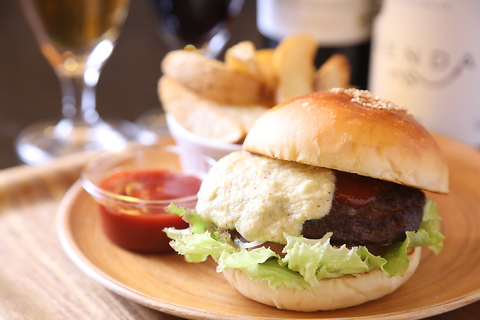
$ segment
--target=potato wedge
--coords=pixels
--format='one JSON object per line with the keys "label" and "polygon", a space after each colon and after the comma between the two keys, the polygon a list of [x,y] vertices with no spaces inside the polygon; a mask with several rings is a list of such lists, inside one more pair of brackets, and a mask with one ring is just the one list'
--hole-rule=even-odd
{"label": "potato wedge", "polygon": [[262,80],[262,77],[258,66],[255,45],[250,41],[243,41],[226,50],[225,55],[225,63],[228,67],[232,69],[252,76]]}
{"label": "potato wedge", "polygon": [[261,100],[261,104],[271,107],[275,105],[274,94],[276,90],[276,84],[277,84],[275,71],[273,67],[273,57],[274,49],[264,49],[256,50],[252,41],[244,41],[233,46],[226,51],[225,56],[225,64],[232,69],[248,74],[262,81],[266,86],[267,90],[266,99]]}
{"label": "potato wedge", "polygon": [[274,51],[273,62],[274,68],[276,72],[278,80],[277,103],[305,94],[309,93],[313,91],[313,81],[315,70],[314,60],[317,49],[317,44],[314,38],[307,35],[302,35],[298,34],[283,39]]}
{"label": "potato wedge", "polygon": [[272,48],[261,49],[257,50],[256,54],[257,62],[258,67],[263,80],[272,91],[272,92],[276,90],[277,84],[277,75],[273,63],[273,59],[275,50]]}
{"label": "potato wedge", "polygon": [[196,93],[190,90],[174,79],[167,76],[162,76],[159,81],[158,88],[159,97],[163,107],[166,112],[173,114],[176,119],[184,128],[198,136],[205,138],[227,143],[237,143],[242,141],[245,137],[246,133],[239,121],[223,112],[219,110],[218,106],[213,101],[207,100]]}
{"label": "potato wedge", "polygon": [[260,116],[270,109],[270,108],[260,105],[245,105],[241,106],[225,105],[218,105],[217,107],[223,112],[233,118],[237,120],[242,126],[244,130],[248,133],[255,122]]}
{"label": "potato wedge", "polygon": [[164,75],[159,79],[157,90],[158,96],[163,107],[166,112],[174,113],[174,110],[171,109],[171,104],[176,101],[183,99],[190,102],[194,104],[198,102],[202,99],[199,95],[192,91],[187,88],[178,81],[168,76]]}
{"label": "potato wedge", "polygon": [[162,72],[180,82],[185,86],[206,98],[222,104],[242,105],[247,104],[256,104],[267,99],[269,94],[266,85],[261,79],[228,67],[223,62],[205,57],[198,53],[181,50],[175,50],[168,53],[162,61],[161,66]]}
{"label": "potato wedge", "polygon": [[324,62],[316,72],[314,78],[314,91],[323,91],[328,90],[335,87],[342,88],[346,88],[350,87],[351,73],[351,66],[349,62],[347,57],[341,54],[333,54],[328,60]]}
{"label": "potato wedge", "polygon": [[240,143],[246,135],[242,127],[233,119],[218,111],[212,107],[208,100],[200,100],[194,107],[189,103],[183,100],[178,100],[171,103],[171,108],[177,110],[182,110],[182,115],[186,116],[180,119],[177,115],[180,113],[176,113],[175,117],[180,124],[189,131],[200,137],[226,143]]}

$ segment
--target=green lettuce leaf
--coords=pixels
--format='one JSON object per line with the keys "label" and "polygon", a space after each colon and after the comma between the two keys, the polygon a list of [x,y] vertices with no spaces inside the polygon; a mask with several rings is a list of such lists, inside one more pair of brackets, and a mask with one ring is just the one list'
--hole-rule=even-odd
{"label": "green lettuce leaf", "polygon": [[[261,263],[255,263],[255,257],[250,257],[249,253],[243,250],[241,253],[235,254],[226,254],[221,259],[217,271],[222,271],[227,268],[237,268],[248,274],[252,281],[259,281],[266,280],[271,288],[275,290],[283,286],[286,286],[300,290],[304,289],[309,290],[313,289],[313,286],[305,280],[303,276],[285,266],[280,266],[278,258],[270,258]],[[260,248],[254,250],[260,250]]]}
{"label": "green lettuce leaf", "polygon": [[204,220],[200,215],[198,215],[196,211],[188,208],[180,208],[175,205],[175,203],[172,203],[164,209],[168,212],[183,218],[183,220],[189,223],[190,227],[191,233],[204,233],[205,231],[212,223]]}
{"label": "green lettuce leaf", "polygon": [[406,240],[402,243],[395,243],[393,246],[384,256],[388,263],[382,268],[388,277],[395,276],[400,277],[405,273],[409,265],[407,254],[409,248],[422,247],[427,247],[437,254],[443,249],[443,241],[445,237],[441,234],[440,229],[441,218],[438,213],[437,207],[435,201],[431,199],[426,199],[426,203],[423,209],[424,213],[422,221],[417,232],[409,231],[406,232]]}
{"label": "green lettuce leaf", "polygon": [[202,262],[206,260],[208,256],[212,256],[216,261],[224,251],[228,252],[232,252],[236,250],[230,243],[222,240],[217,236],[212,236],[217,233],[213,233],[208,230],[201,234],[197,233],[190,233],[180,232],[173,228],[166,228],[164,230],[169,238],[176,239],[170,243],[171,247],[180,254],[185,256],[185,259],[189,262]]}
{"label": "green lettuce leaf", "polygon": [[427,247],[433,251],[437,254],[442,250],[443,246],[443,241],[445,237],[441,234],[440,230],[441,218],[439,214],[437,209],[436,202],[431,199],[427,199],[426,203],[424,207],[424,214],[422,222],[420,224],[418,232],[407,232],[407,236],[410,240],[409,247]]}
{"label": "green lettuce leaf", "polygon": [[421,246],[430,247],[436,254],[442,249],[444,236],[440,233],[440,218],[434,201],[428,198],[424,210],[424,217],[417,232],[407,232],[405,242],[396,242],[388,252],[381,256],[376,256],[369,252],[367,248],[362,246],[349,248],[345,246],[335,247],[330,244],[331,233],[326,234],[322,239],[307,239],[302,236],[295,236],[285,235],[288,244],[283,249],[284,257],[267,248],[246,249],[233,242],[228,232],[220,229],[212,223],[204,220],[194,210],[178,208],[174,205],[166,210],[181,216],[190,223],[190,228],[183,230],[168,228],[164,230],[172,240],[171,246],[189,262],[204,262],[210,255],[218,264],[217,271],[220,272],[228,268],[237,268],[248,274],[253,281],[266,280],[270,286],[275,290],[282,286],[286,286],[299,289],[311,289],[317,287],[320,279],[340,277],[350,275],[356,276],[380,267],[388,277],[402,277],[409,265],[407,253],[410,248]]}
{"label": "green lettuce leaf", "polygon": [[410,240],[408,236],[403,243],[401,242],[394,243],[392,248],[387,252],[383,256],[387,261],[385,265],[381,268],[385,273],[388,278],[393,276],[400,277],[405,273],[409,266],[408,251]]}
{"label": "green lettuce leaf", "polygon": [[319,284],[318,280],[325,278],[333,278],[347,275],[364,273],[369,271],[371,267],[357,252],[358,247],[354,247],[350,249],[345,246],[335,247],[330,244],[330,238],[333,233],[328,233],[321,239],[307,239],[301,236],[295,237],[285,235],[287,243],[283,251],[286,254],[284,258],[280,259],[280,264],[287,265],[290,270],[296,271],[302,275],[306,281],[315,286]]}

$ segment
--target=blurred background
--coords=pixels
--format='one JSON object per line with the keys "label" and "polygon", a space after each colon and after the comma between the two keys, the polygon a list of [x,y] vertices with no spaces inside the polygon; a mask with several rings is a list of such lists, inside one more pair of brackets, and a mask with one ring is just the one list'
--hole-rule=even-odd
{"label": "blurred background", "polygon": [[[30,28],[24,18],[18,2],[14,0],[1,0],[0,5],[0,169],[22,164],[15,153],[14,141],[21,129],[28,125],[38,121],[57,117],[61,109],[61,99],[59,81],[52,68],[42,54]],[[119,118],[134,121],[144,113],[155,108],[161,108],[157,95],[157,82],[160,77],[160,63],[167,50],[159,37],[157,21],[151,3],[147,0],[132,0],[129,14],[112,54],[102,70],[97,87],[97,109],[103,118]],[[232,36],[227,44],[226,48],[243,40],[253,41],[257,46],[261,46],[263,40],[256,27],[255,19],[256,9],[256,1],[246,0],[240,14],[232,23]]]}
{"label": "blurred background", "polygon": [[[317,67],[335,52],[346,55],[352,67],[352,85],[375,93],[405,107],[430,130],[450,136],[476,146],[480,146],[480,108],[477,102],[477,94],[480,83],[480,40],[475,33],[480,26],[479,12],[480,2],[475,0],[446,1],[440,6],[432,2],[416,2],[392,0],[326,0],[322,1],[290,0],[245,0],[239,15],[231,21],[231,37],[217,58],[223,60],[225,49],[244,40],[252,41],[257,48],[277,46],[278,40],[288,34],[307,30],[315,35],[320,45],[315,62]],[[62,106],[59,80],[54,71],[42,54],[33,34],[22,13],[19,0],[1,0],[0,5],[0,169],[22,164],[15,152],[14,141],[22,129],[33,123],[58,117]],[[157,82],[161,76],[160,64],[168,49],[160,35],[159,22],[151,0],[131,0],[129,13],[112,54],[101,71],[96,92],[97,110],[103,119],[123,119],[133,122],[152,110],[161,110],[157,92]],[[404,24],[404,16],[409,16],[414,23]]]}

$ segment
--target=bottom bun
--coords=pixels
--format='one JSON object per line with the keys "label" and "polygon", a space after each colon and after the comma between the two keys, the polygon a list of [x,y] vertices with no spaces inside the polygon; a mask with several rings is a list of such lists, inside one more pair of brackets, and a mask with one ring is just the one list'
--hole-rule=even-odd
{"label": "bottom bun", "polygon": [[359,305],[368,301],[375,300],[391,293],[397,289],[402,285],[413,275],[419,264],[421,255],[421,248],[417,247],[409,255],[410,265],[403,277],[399,278],[395,277],[387,278],[382,270],[378,269],[371,272],[362,274],[358,277],[352,276],[328,279],[324,279],[320,281],[320,286],[313,290],[297,290],[292,288],[284,287],[279,288],[276,292],[269,287],[266,280],[257,282],[253,282],[246,273],[238,269],[224,269],[222,273],[231,285],[237,289],[243,296],[264,304],[287,310],[309,312],[324,310],[334,310]]}

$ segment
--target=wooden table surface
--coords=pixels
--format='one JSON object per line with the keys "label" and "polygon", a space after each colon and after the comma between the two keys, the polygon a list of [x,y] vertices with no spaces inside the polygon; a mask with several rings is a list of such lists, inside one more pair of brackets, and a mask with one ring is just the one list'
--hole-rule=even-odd
{"label": "wooden table surface", "polygon": [[[0,171],[0,319],[143,319],[176,319],[178,318],[139,305],[108,290],[82,272],[67,256],[59,242],[55,221],[60,202],[71,185],[78,179],[80,170],[88,154],[57,160],[43,167],[19,166]],[[456,310],[429,318],[437,320],[458,319],[479,319],[480,311],[480,302],[476,302]]]}
{"label": "wooden table surface", "polygon": [[0,319],[137,319],[177,319],[174,317],[160,313],[129,301],[105,289],[82,273],[67,257],[60,244],[55,227],[55,217],[60,201],[67,190],[78,178],[80,169],[86,157],[77,156],[72,158],[54,162],[42,168],[26,166],[20,166],[0,171]]}

